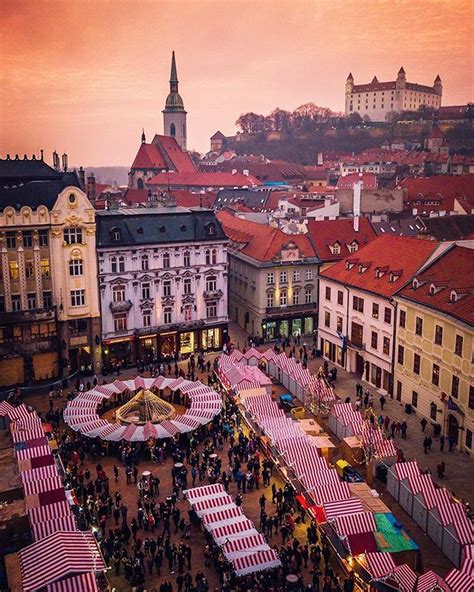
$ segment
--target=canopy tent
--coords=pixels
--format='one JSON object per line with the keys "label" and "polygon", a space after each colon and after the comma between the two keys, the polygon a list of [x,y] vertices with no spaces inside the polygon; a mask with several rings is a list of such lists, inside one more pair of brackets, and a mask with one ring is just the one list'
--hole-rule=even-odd
{"label": "canopy tent", "polygon": [[35,523],[30,519],[31,528],[35,541],[38,541],[58,531],[76,531],[77,529],[74,517],[69,513],[68,515],[45,521]]}
{"label": "canopy tent", "polygon": [[263,535],[261,534],[255,534],[257,535],[252,535],[230,540],[223,544],[222,549],[223,553],[227,560],[232,561],[238,558],[243,557],[255,552],[267,550],[269,547]]}
{"label": "canopy tent", "polygon": [[349,515],[358,513],[363,512],[363,506],[360,500],[356,497],[352,497],[347,499],[334,501],[335,502],[328,502],[323,505],[324,512],[327,520],[329,521],[334,520],[338,517],[348,516]]}
{"label": "canopy tent", "polygon": [[99,590],[95,576],[93,573],[87,573],[74,576],[72,576],[52,584],[48,585],[46,591],[49,592],[99,592]]}
{"label": "canopy tent", "polygon": [[448,574],[445,579],[446,583],[452,591],[461,592],[471,592],[474,588],[474,575],[472,569],[470,572],[457,569],[452,569]]}
{"label": "canopy tent", "polygon": [[367,570],[374,579],[380,578],[392,572],[396,566],[392,556],[390,553],[378,552],[370,553],[365,554],[365,565]]}
{"label": "canopy tent", "polygon": [[242,576],[257,572],[280,567],[281,563],[276,552],[272,548],[264,551],[260,551],[252,554],[237,558],[233,563],[234,571],[238,576]]}

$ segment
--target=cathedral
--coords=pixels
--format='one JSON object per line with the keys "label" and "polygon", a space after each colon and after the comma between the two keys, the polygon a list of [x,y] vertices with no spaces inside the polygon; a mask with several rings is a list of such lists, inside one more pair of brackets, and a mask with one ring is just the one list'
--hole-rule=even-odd
{"label": "cathedral", "polygon": [[184,108],[183,100],[178,91],[178,81],[175,54],[173,50],[172,55],[170,82],[170,92],[166,100],[165,108],[163,114],[164,135],[174,137],[182,150],[187,150],[187,141],[186,118],[187,113]]}

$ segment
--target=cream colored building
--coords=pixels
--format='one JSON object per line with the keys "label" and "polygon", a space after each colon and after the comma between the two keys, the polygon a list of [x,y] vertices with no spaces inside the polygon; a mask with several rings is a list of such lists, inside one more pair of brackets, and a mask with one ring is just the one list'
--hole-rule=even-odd
{"label": "cream colored building", "polygon": [[447,437],[452,436],[460,449],[468,453],[473,454],[474,412],[474,330],[472,315],[474,308],[474,249],[452,244],[446,251],[421,273],[416,275],[412,282],[395,296],[397,311],[397,348],[395,362],[395,387],[397,399],[412,405],[416,413],[426,418],[430,424],[439,425],[442,433]]}

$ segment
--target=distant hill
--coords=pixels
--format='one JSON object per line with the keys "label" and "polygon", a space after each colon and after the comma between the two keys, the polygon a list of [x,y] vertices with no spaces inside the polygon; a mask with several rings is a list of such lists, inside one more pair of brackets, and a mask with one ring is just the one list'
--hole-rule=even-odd
{"label": "distant hill", "polygon": [[128,185],[128,177],[129,167],[123,166],[117,166],[89,167],[85,167],[86,174],[94,173],[97,183],[107,184]]}

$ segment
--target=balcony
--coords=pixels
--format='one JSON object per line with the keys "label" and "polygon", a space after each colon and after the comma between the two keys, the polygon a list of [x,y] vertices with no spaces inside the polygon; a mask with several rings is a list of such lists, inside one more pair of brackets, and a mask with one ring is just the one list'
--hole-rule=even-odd
{"label": "balcony", "polygon": [[222,298],[223,294],[222,290],[218,289],[219,290],[206,291],[205,290],[203,294],[204,300],[218,300]]}
{"label": "balcony", "polygon": [[123,300],[125,301],[111,302],[110,301],[109,307],[112,313],[124,312],[128,312],[132,307],[133,305],[131,301],[129,300]]}
{"label": "balcony", "polygon": [[356,340],[348,340],[347,343],[348,347],[354,349],[361,350],[359,351],[364,351],[367,349],[366,348],[365,344],[360,341]]}
{"label": "balcony", "polygon": [[54,320],[56,317],[56,306],[52,306],[48,307],[27,310],[4,312],[0,312],[0,323],[18,323],[41,322]]}

